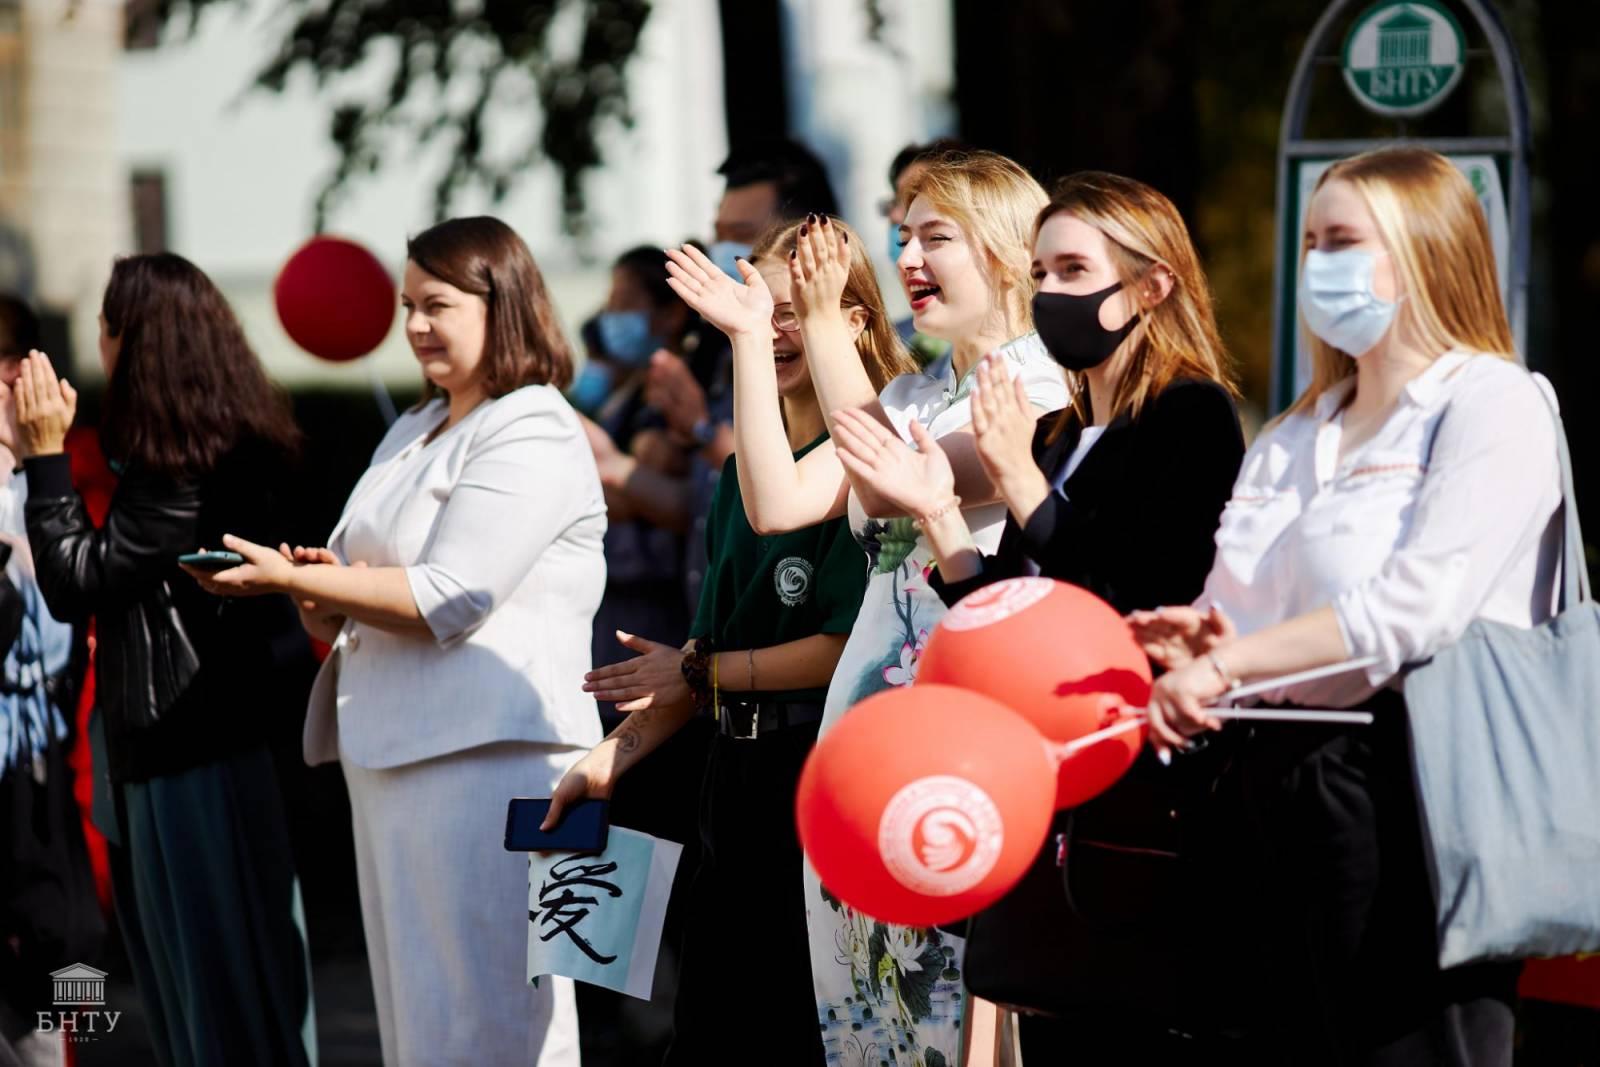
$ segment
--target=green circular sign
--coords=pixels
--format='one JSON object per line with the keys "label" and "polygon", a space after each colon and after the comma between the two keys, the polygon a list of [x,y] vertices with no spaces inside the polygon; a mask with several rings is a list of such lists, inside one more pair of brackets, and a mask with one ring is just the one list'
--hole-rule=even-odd
{"label": "green circular sign", "polygon": [[1344,81],[1365,108],[1383,116],[1405,117],[1423,114],[1440,104],[1459,82],[1464,68],[1466,46],[1463,31],[1451,12],[1432,0],[1408,0],[1404,2],[1379,2],[1362,13],[1352,25],[1341,52]]}

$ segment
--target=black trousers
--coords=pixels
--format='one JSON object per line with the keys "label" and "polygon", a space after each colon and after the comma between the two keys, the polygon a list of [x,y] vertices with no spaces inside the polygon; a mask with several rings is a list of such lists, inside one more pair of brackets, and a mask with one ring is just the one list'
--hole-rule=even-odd
{"label": "black trousers", "polygon": [[800,771],[815,741],[818,722],[746,740],[714,736],[700,799],[701,857],[691,885],[675,1015],[675,1034],[665,1062],[672,1067],[743,1063],[816,1067],[825,1059],[811,974],[802,880],[802,855],[793,808]]}
{"label": "black trousers", "polygon": [[1426,866],[1401,698],[1388,691],[1372,701],[1375,724],[1338,730],[1288,725],[1256,729],[1244,747],[1241,769],[1246,805],[1260,844],[1257,887],[1246,896],[1258,902],[1261,920],[1251,932],[1264,980],[1255,995],[1262,1008],[1252,1028],[1256,1062],[1336,1065],[1349,1067],[1510,1067],[1518,964],[1472,965],[1441,972],[1437,964],[1434,903]]}

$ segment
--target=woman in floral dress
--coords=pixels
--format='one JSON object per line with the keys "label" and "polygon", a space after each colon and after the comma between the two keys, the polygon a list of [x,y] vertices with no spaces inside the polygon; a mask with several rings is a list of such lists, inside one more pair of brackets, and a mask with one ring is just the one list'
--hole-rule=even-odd
{"label": "woman in floral dress", "polygon": [[[968,153],[938,161],[921,177],[902,228],[898,268],[919,332],[951,341],[952,352],[920,373],[902,375],[876,396],[853,347],[839,304],[849,258],[835,227],[823,216],[811,220],[791,262],[792,297],[824,413],[861,409],[909,440],[911,422],[919,423],[949,454],[966,519],[981,549],[996,550],[1006,510],[983,471],[970,428],[969,397],[978,360],[991,351],[1003,355],[1038,415],[1065,407],[1069,394],[1062,372],[1030,328],[1031,227],[1047,196],[1016,163],[991,153]],[[913,681],[923,644],[946,608],[926,582],[935,558],[913,516],[897,515],[892,505],[866,488],[850,485],[831,441],[796,461],[779,437],[759,431],[778,422],[777,397],[752,373],[735,376],[736,448],[746,513],[758,533],[785,531],[845,514],[872,571],[865,599],[829,688],[822,733],[867,695]],[[814,987],[827,1064],[953,1067],[962,1061],[961,937],[940,929],[898,927],[867,918],[829,894],[808,866],[804,871]],[[735,356],[754,362],[772,355],[749,351]]]}

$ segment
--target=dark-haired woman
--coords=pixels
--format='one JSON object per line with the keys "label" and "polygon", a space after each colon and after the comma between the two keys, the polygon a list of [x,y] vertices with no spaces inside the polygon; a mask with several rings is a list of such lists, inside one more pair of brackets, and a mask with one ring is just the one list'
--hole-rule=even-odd
{"label": "dark-haired woman", "polygon": [[173,254],[118,260],[103,299],[99,349],[108,380],[102,440],[122,474],[106,520],[97,530],[73,487],[63,441],[76,409],[76,392],[40,357],[27,358],[13,390],[29,489],[26,518],[39,587],[57,618],[97,618],[96,689],[105,760],[96,782],[96,821],[109,839],[118,916],[158,1057],[166,1064],[306,1064],[315,1045],[308,961],[285,816],[266,742],[270,725],[285,712],[272,701],[275,639],[293,631],[293,613],[284,597],[233,603],[206,596],[178,569],[177,558],[236,530],[275,540],[280,484],[298,438],[285,400],[270,383],[224,298],[200,269]]}
{"label": "dark-haired woman", "polygon": [[309,763],[341,762],[351,799],[363,917],[386,1064],[578,1064],[576,1008],[571,980],[526,981],[526,859],[501,847],[507,799],[550,792],[571,764],[601,737],[594,699],[583,692],[592,620],[604,585],[605,504],[579,418],[559,391],[571,378],[571,361],[537,266],[522,239],[497,219],[478,217],[442,222],[410,240],[402,294],[406,334],[425,376],[424,400],[397,420],[378,447],[325,548],[276,551],[233,536],[223,542],[248,560],[203,582],[221,595],[287,591],[299,602],[307,630],[334,646],[312,691],[304,744]]}

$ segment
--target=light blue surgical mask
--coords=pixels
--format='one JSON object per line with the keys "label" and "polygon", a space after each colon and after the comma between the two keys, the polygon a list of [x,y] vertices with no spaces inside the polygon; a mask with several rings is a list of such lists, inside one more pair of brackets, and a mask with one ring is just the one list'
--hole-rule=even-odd
{"label": "light blue surgical mask", "polygon": [[600,344],[606,353],[619,363],[629,367],[643,366],[661,345],[658,339],[651,334],[648,315],[645,311],[632,310],[628,311],[601,311],[596,318],[596,328]]}
{"label": "light blue surgical mask", "polygon": [[888,225],[888,237],[886,249],[890,264],[896,264],[903,250],[903,246],[900,239],[900,225],[890,221]]}
{"label": "light blue surgical mask", "polygon": [[1389,329],[1396,315],[1399,301],[1384,301],[1372,290],[1377,257],[1366,249],[1350,248],[1334,252],[1308,251],[1302,265],[1298,290],[1298,303],[1307,326],[1314,335],[1333,347],[1353,357],[1358,357],[1372,349]]}
{"label": "light blue surgical mask", "polygon": [[592,359],[585,362],[566,394],[571,404],[581,412],[592,415],[604,402],[610,394],[613,383],[613,372],[609,366]]}
{"label": "light blue surgical mask", "polygon": [[735,280],[742,283],[744,279],[738,268],[736,260],[742,258],[748,261],[753,253],[753,245],[730,241],[717,241],[710,246],[708,256],[714,264]]}

